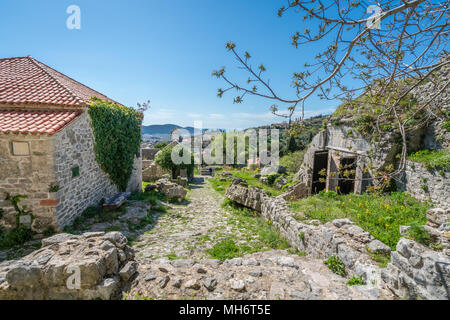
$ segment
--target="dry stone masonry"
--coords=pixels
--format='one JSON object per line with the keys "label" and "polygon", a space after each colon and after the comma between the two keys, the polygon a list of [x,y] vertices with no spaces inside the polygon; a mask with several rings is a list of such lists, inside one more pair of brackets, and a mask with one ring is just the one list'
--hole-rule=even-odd
{"label": "dry stone masonry", "polygon": [[[292,246],[308,253],[313,257],[327,258],[335,254],[344,264],[347,269],[360,276],[368,283],[372,283],[379,288],[388,288],[400,297],[430,299],[450,299],[448,288],[450,281],[450,251],[448,243],[450,236],[447,220],[449,215],[437,218],[433,210],[429,215],[437,222],[446,221],[437,229],[433,229],[431,233],[440,238],[440,242],[443,246],[443,252],[439,253],[429,248],[403,238],[397,246],[397,251],[391,252],[390,248],[374,238],[370,234],[354,224],[350,219],[339,219],[323,224],[316,220],[302,222],[295,219],[294,214],[289,208],[282,195],[275,198],[268,197],[263,190],[253,188],[249,189],[233,182],[225,194],[228,198],[240,204],[258,211],[275,225]],[[370,257],[369,252],[391,254],[391,262],[386,269],[380,269]],[[439,208],[437,212],[447,212]]]}
{"label": "dry stone masonry", "polygon": [[[134,251],[128,246],[126,237],[118,232],[91,232],[81,235],[59,234],[42,241],[42,248],[19,260],[7,261],[0,264],[0,300],[25,300],[85,299],[111,299],[121,292],[121,287],[133,277],[137,269],[137,265],[134,261]],[[70,276],[76,276],[75,270],[79,270],[80,288],[75,287],[76,282],[71,282]]]}

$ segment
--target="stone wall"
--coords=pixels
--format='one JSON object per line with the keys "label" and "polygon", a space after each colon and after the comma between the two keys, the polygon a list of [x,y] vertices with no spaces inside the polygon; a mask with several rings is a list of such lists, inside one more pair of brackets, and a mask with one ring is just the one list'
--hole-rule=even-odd
{"label": "stone wall", "polygon": [[142,180],[146,182],[153,182],[161,178],[166,174],[169,174],[169,172],[165,170],[160,166],[157,164],[152,160],[143,160],[142,163]]}
{"label": "stone wall", "polygon": [[142,148],[141,151],[143,160],[154,160],[155,155],[160,151],[160,149],[154,148]]}
{"label": "stone wall", "polygon": [[[344,264],[346,269],[357,275],[361,275],[365,282],[374,286],[374,290],[387,288],[397,295],[411,299],[450,299],[448,285],[450,281],[450,264],[448,242],[450,230],[448,226],[441,230],[434,229],[433,233],[444,240],[439,243],[446,243],[443,252],[438,252],[410,240],[402,238],[397,245],[397,250],[392,252],[390,248],[353,223],[350,219],[337,219],[322,225],[318,220],[302,220],[302,214],[292,212],[282,195],[273,199],[260,189],[251,189],[241,186],[237,183],[233,183],[226,192],[226,196],[231,200],[260,212],[263,217],[271,221],[292,246],[300,251],[304,251],[314,257],[325,259],[332,255],[336,255]],[[386,268],[380,269],[371,258],[370,253],[391,254],[391,261]],[[432,211],[441,212],[441,209]]]}
{"label": "stone wall", "polygon": [[[0,134],[0,206],[5,212],[3,219],[0,219],[0,224],[8,229],[14,227],[16,222],[16,212],[9,201],[5,201],[6,193],[13,195],[25,195],[28,197],[20,202],[20,205],[25,205],[32,210],[35,217],[33,224],[33,229],[39,230],[50,225],[57,226],[56,214],[56,210],[54,206],[56,194],[49,191],[50,184],[55,183],[54,165],[53,158],[54,146],[52,137],[47,135],[30,135]],[[27,142],[29,147],[29,155],[23,156],[16,156],[12,154],[12,141],[23,142]]]}
{"label": "stone wall", "polygon": [[[99,204],[102,198],[107,198],[112,196],[118,192],[117,188],[111,181],[108,176],[99,166],[95,158],[93,131],[90,124],[90,118],[87,112],[85,112],[63,130],[54,135],[55,142],[54,145],[55,179],[60,188],[58,195],[59,202],[56,206],[58,217],[58,225],[61,227],[65,226],[82,213],[87,207]],[[135,159],[135,164],[127,191],[141,191],[141,157]],[[78,167],[79,175],[74,178],[72,170]]]}
{"label": "stone wall", "polygon": [[376,240],[367,232],[357,226],[349,219],[338,219],[322,225],[318,220],[306,221],[302,222],[294,218],[296,214],[289,207],[286,201],[281,196],[274,198],[269,197],[265,192],[259,189],[246,188],[233,183],[226,192],[226,196],[231,200],[260,212],[263,217],[271,221],[294,248],[308,253],[313,257],[326,259],[332,255],[336,255],[345,265],[347,270],[362,276],[367,283],[382,286],[380,272],[375,263],[370,257],[366,247],[371,246],[383,252],[390,253],[390,248]]}
{"label": "stone wall", "polygon": [[450,169],[434,170],[427,170],[424,165],[425,164],[409,161],[407,161],[407,164],[404,177],[404,183],[398,183],[399,188],[410,193],[413,196],[421,200],[431,200],[433,204],[446,208],[450,208]]}
{"label": "stone wall", "polygon": [[[0,134],[0,208],[5,210],[4,218],[0,219],[0,224],[8,228],[14,227],[16,214],[11,204],[4,200],[7,192],[13,195],[27,195],[26,199],[22,200],[20,204],[25,205],[31,210],[35,218],[32,223],[32,229],[38,232],[42,232],[50,226],[60,229],[69,223],[89,206],[98,205],[102,198],[110,197],[117,192],[117,188],[110,180],[107,174],[101,170],[95,159],[93,130],[90,125],[90,119],[87,112],[83,112],[80,116],[63,129],[52,136],[46,135],[26,135]],[[142,157],[135,157],[133,171],[126,191],[141,191],[142,181]],[[27,142],[31,153],[26,156],[13,156],[11,150],[12,141]],[[56,186],[60,189],[56,192],[50,192],[50,185]],[[78,171],[79,176],[73,176],[73,170]]]}
{"label": "stone wall", "polygon": [[[355,157],[356,161],[355,192],[363,192],[370,182],[370,178],[369,174],[363,171],[369,163],[373,166],[377,168],[381,167],[391,162],[398,150],[390,142],[392,138],[389,133],[377,144],[373,145],[363,136],[356,132],[350,121],[341,121],[341,125],[333,125],[329,124],[326,128],[314,136],[306,151],[304,158],[299,170],[296,175],[296,179],[305,184],[309,190],[311,190],[315,155],[316,151],[329,151],[326,189],[334,191],[338,184],[337,175],[331,173],[336,173],[339,167],[341,158],[346,157]],[[375,149],[378,151],[373,155]]]}
{"label": "stone wall", "polygon": [[85,299],[89,300],[96,299],[108,300],[114,298],[121,293],[121,288],[133,277],[137,270],[137,265],[134,259],[134,251],[128,246],[126,237],[118,232],[92,232],[81,235],[58,234],[49,238],[42,240],[42,248],[19,260],[12,260],[0,263],[0,300],[66,300]]}

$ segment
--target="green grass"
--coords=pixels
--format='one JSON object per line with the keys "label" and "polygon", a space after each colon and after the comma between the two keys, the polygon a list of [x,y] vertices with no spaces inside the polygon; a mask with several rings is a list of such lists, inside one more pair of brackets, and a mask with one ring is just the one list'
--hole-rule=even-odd
{"label": "green grass", "polygon": [[[250,171],[245,169],[241,170],[233,169],[235,170],[226,170],[234,176],[232,177],[237,177],[247,181],[249,187],[259,188],[263,190],[270,196],[277,196],[285,192],[283,190],[278,190],[272,186],[264,184],[259,181],[259,178],[255,178],[254,176],[258,171],[254,170]],[[215,190],[223,195],[226,191],[229,186],[230,186],[232,179],[228,179],[227,181],[220,181],[221,175],[217,175],[213,178],[209,179],[212,186]]]}
{"label": "green grass", "polygon": [[232,213],[228,223],[240,231],[243,239],[240,243],[236,243],[234,239],[227,237],[218,242],[215,246],[207,251],[211,257],[222,261],[247,254],[274,249],[285,249],[289,248],[288,242],[281,236],[276,228],[272,224],[261,217],[256,212],[238,205],[226,199],[221,206]]}
{"label": "green grass", "polygon": [[417,223],[422,225],[426,223],[426,212],[429,207],[426,203],[421,202],[405,193],[401,192],[394,192],[382,195],[368,193],[360,195],[355,194],[343,195],[339,195],[334,192],[322,192],[317,195],[289,203],[291,207],[295,212],[304,212],[306,219],[318,219],[323,223],[340,218],[349,218],[366,231],[371,233],[373,237],[381,241],[389,246],[394,250],[397,243],[401,236],[399,230],[399,225],[409,225]]}
{"label": "green grass", "polygon": [[408,160],[416,162],[423,163],[428,170],[443,169],[450,169],[450,150],[420,150],[420,151],[413,153],[408,156]]}

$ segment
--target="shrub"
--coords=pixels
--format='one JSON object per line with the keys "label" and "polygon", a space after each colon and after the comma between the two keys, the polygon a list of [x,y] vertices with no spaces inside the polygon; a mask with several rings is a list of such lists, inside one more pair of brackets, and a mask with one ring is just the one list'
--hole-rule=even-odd
{"label": "shrub", "polygon": [[332,255],[325,261],[324,262],[332,272],[339,275],[343,277],[346,275],[345,266],[341,260],[337,257],[333,255]]}
{"label": "shrub", "polygon": [[180,149],[178,150],[181,157],[184,157],[184,153],[189,151],[185,148],[181,148],[182,145],[168,146],[161,150],[155,158],[155,162],[163,168],[171,172],[178,169],[186,169],[188,176],[192,175],[194,171],[194,156],[190,151],[190,163],[186,164],[182,162],[181,164],[175,164],[172,160],[172,152],[175,147]]}
{"label": "shrub", "polygon": [[141,141],[141,130],[142,114],[134,109],[96,98],[92,98],[92,102],[88,110],[91,120],[95,139],[94,150],[96,155],[96,159],[101,169],[107,173],[114,184],[122,191],[127,188],[128,181],[132,173],[133,168],[134,158],[139,152]]}

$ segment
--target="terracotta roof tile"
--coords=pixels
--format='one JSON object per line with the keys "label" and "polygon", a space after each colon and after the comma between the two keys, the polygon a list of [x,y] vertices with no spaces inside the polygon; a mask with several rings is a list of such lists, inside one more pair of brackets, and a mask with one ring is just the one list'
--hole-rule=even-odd
{"label": "terracotta roof tile", "polygon": [[8,110],[0,110],[0,132],[4,133],[27,134],[47,134],[51,135],[57,132],[66,126],[82,113],[80,111],[64,110],[39,111],[27,110],[10,109]]}
{"label": "terracotta roof tile", "polygon": [[80,83],[36,60],[31,57],[18,57],[16,58],[10,58],[0,59],[0,103],[7,104],[40,104],[62,106],[82,106],[89,102],[92,96],[115,102],[104,95]]}

